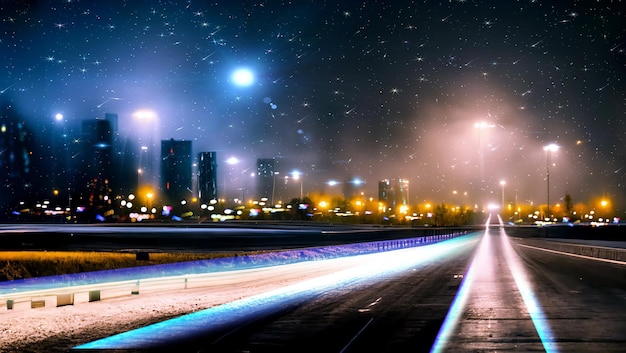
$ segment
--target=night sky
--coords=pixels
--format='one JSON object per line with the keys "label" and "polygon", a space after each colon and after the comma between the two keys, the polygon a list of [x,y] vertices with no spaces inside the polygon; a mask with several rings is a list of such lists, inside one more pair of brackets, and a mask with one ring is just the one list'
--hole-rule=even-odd
{"label": "night sky", "polygon": [[[457,202],[499,201],[503,179],[507,201],[545,203],[547,154],[542,147],[555,142],[561,148],[550,155],[550,183],[553,203],[569,192],[575,202],[590,203],[603,196],[622,208],[626,200],[626,86],[626,17],[621,3],[608,1],[295,1],[65,1],[0,1],[1,102],[11,104],[36,134],[51,131],[56,113],[63,114],[68,131],[76,130],[83,119],[103,118],[106,112],[119,114],[121,136],[152,137],[156,147],[161,139],[193,140],[194,153],[217,150],[222,171],[229,167],[233,183],[242,183],[258,158],[277,158],[281,174],[297,169],[304,173],[304,189],[319,190],[327,180],[365,179],[366,194],[376,197],[378,179],[406,178],[411,182],[411,203],[426,200]],[[141,125],[132,114],[141,109],[153,110],[158,120]],[[239,85],[233,74],[242,67],[253,74],[248,85]],[[241,162],[232,168],[223,161],[236,156]],[[487,127],[480,129],[474,126],[481,120]]]}

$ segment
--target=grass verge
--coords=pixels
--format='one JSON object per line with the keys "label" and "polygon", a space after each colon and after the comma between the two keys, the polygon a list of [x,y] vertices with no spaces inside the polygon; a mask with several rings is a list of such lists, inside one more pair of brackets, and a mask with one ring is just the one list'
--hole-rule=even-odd
{"label": "grass verge", "polygon": [[237,256],[245,253],[149,253],[149,260],[137,260],[136,253],[96,252],[73,252],[51,251],[2,251],[0,255],[0,281],[7,281],[27,278],[69,274],[152,265],[209,259]]}

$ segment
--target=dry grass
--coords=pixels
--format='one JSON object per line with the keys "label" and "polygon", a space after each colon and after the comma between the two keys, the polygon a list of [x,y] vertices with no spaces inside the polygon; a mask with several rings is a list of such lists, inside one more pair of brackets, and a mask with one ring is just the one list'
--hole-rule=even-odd
{"label": "dry grass", "polygon": [[2,251],[0,255],[0,281],[46,276],[87,272],[112,269],[161,264],[208,259],[234,256],[241,254],[230,253],[149,253],[149,260],[137,260],[135,253],[91,252],[32,251]]}

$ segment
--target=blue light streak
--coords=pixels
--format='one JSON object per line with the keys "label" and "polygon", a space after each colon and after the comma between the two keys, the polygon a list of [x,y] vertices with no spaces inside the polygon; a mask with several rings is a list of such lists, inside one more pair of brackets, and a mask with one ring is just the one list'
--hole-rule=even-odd
{"label": "blue light streak", "polygon": [[481,261],[488,252],[490,245],[490,238],[488,234],[488,230],[486,230],[482,237],[476,254],[472,260],[468,269],[462,281],[458,291],[447,314],[429,353],[438,353],[443,352],[446,345],[452,338],[460,318],[463,315],[466,305],[476,274],[476,265],[477,261]]}
{"label": "blue light streak", "polygon": [[[345,269],[331,274],[308,280],[267,292],[158,323],[75,347],[75,349],[148,349],[166,346],[176,340],[193,338],[205,332],[226,327],[249,317],[261,316],[326,292],[350,285],[364,284],[386,276],[390,276],[454,253],[458,249],[473,245],[478,241],[476,233],[463,236],[431,245],[362,255],[363,265]],[[324,260],[327,261],[337,261],[337,268],[341,268],[342,259]]]}

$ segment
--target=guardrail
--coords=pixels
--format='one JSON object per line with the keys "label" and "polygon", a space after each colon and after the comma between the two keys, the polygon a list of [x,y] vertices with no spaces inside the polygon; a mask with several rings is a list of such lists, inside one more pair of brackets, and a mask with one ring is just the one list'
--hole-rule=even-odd
{"label": "guardrail", "polygon": [[626,249],[582,244],[563,242],[551,241],[548,239],[535,240],[537,239],[529,238],[531,239],[522,239],[524,244],[530,245],[546,249],[584,256],[617,261],[621,261],[626,262]]}
{"label": "guardrail", "polygon": [[[202,274],[154,278],[105,283],[71,287],[58,288],[12,294],[0,295],[0,310],[20,310],[45,307],[59,307],[67,305],[73,305],[129,296],[138,295],[142,292],[154,293],[166,290],[175,290],[207,287],[212,285],[217,277],[227,274],[232,275],[233,271]],[[259,269],[238,270],[237,272],[253,271]]]}

